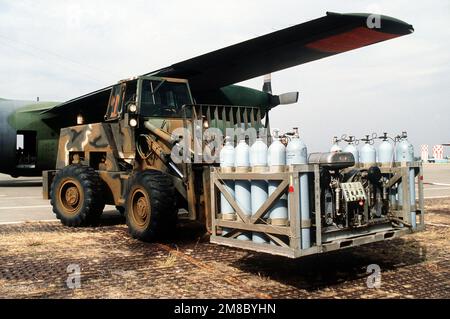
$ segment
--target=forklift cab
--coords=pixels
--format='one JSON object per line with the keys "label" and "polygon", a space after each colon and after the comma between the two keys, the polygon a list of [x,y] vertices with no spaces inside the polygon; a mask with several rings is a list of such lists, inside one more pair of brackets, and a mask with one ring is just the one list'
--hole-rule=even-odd
{"label": "forklift cab", "polygon": [[165,117],[173,118],[182,117],[183,106],[186,105],[193,104],[193,101],[187,80],[182,79],[150,77],[144,77],[140,79],[140,96],[139,105],[140,115],[143,117]]}
{"label": "forklift cab", "polygon": [[166,118],[178,118],[182,117],[183,105],[194,104],[187,80],[181,79],[143,76],[138,78],[119,82],[112,88],[105,118],[106,121],[113,121],[121,119],[126,112],[136,113],[145,118],[153,117]]}

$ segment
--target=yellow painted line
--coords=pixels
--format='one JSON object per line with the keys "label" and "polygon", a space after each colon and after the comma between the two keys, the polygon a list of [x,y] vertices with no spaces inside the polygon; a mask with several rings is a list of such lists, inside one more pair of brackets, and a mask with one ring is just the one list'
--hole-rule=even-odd
{"label": "yellow painted line", "polygon": [[5,195],[6,196],[2,196],[2,198],[0,198],[1,199],[30,199],[43,199],[42,196],[20,196],[12,197],[8,197]]}
{"label": "yellow painted line", "polygon": [[33,206],[14,206],[4,207],[0,207],[0,210],[14,209],[18,209],[33,208],[50,208],[53,206],[49,205],[35,205]]}
{"label": "yellow painted line", "polygon": [[450,195],[445,195],[441,196],[432,196],[424,197],[424,199],[437,199],[446,198],[450,198]]}
{"label": "yellow painted line", "polygon": [[430,182],[432,183],[428,183],[428,184],[436,186],[450,186],[450,184],[446,183],[438,183]]}
{"label": "yellow painted line", "polygon": [[47,222],[45,223],[52,222],[57,222],[59,223],[60,221],[56,219],[52,219],[54,220],[25,220],[21,221],[5,222],[0,222],[0,225],[5,225],[22,224],[36,223]]}

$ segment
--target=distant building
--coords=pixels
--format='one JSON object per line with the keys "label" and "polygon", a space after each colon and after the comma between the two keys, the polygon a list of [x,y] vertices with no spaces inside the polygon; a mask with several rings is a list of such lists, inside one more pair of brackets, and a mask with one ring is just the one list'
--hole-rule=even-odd
{"label": "distant building", "polygon": [[429,156],[429,149],[428,145],[424,144],[420,146],[420,157],[421,161],[425,163],[429,162],[432,163],[445,163],[449,162],[449,158],[448,157],[444,157],[444,147],[446,146],[450,146],[450,144],[442,144],[434,145],[432,149],[432,157]]}
{"label": "distant building", "polygon": [[421,158],[422,162],[428,162],[429,158],[429,156],[428,145],[421,145],[420,150],[421,148]]}

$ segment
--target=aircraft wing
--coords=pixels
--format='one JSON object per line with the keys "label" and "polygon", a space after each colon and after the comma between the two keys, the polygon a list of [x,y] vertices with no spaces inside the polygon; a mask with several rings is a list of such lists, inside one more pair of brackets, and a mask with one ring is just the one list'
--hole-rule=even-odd
{"label": "aircraft wing", "polygon": [[[405,22],[386,16],[373,16],[369,14],[343,14],[327,12],[326,16],[246,41],[193,58],[147,74],[149,75],[184,78],[189,80],[192,91],[197,92],[212,90],[259,76],[309,62],[408,34],[413,33],[413,27]],[[64,106],[77,104],[81,102],[95,100],[106,96],[111,87],[103,89],[61,104],[57,108]],[[368,22],[376,26],[369,29]]]}
{"label": "aircraft wing", "polygon": [[[368,29],[367,22],[370,14],[348,14],[328,13],[324,17],[281,30],[215,51],[178,63],[150,74],[175,77],[188,78],[193,91],[218,88],[266,74],[355,49],[386,40],[412,33],[414,28],[405,22],[386,16],[381,16],[380,23],[381,28]],[[376,20],[369,19],[373,24]]]}

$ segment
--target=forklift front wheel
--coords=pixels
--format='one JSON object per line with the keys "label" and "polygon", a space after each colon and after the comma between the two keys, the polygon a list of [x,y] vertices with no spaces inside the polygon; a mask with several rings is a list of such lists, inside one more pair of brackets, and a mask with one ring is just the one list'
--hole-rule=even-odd
{"label": "forklift front wheel", "polygon": [[177,212],[174,197],[175,192],[173,184],[170,178],[165,174],[159,171],[153,170],[147,170],[136,174],[131,181],[127,197],[126,208],[126,219],[129,231],[134,238],[146,241],[150,241],[163,236],[167,235],[176,223],[176,216]]}

